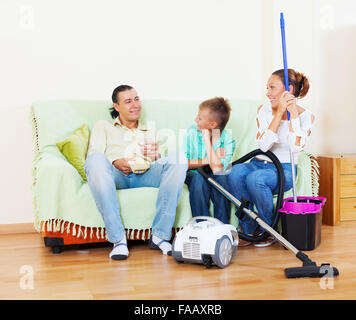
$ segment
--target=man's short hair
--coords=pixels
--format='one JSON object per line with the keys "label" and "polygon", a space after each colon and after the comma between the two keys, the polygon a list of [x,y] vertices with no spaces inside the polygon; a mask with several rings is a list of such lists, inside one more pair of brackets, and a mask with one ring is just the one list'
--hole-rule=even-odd
{"label": "man's short hair", "polygon": [[224,129],[229,119],[231,110],[231,107],[227,99],[226,99],[222,97],[216,97],[211,99],[203,101],[199,106],[199,109],[208,109],[210,112],[215,121],[217,121],[219,129],[222,130]]}
{"label": "man's short hair", "polygon": [[[119,93],[125,91],[133,89],[134,88],[128,85],[121,85],[117,87],[116,87],[113,92],[112,95],[112,102],[114,103],[118,103],[118,97]],[[119,116],[119,112],[112,107],[110,109],[110,113],[113,119],[117,118]]]}

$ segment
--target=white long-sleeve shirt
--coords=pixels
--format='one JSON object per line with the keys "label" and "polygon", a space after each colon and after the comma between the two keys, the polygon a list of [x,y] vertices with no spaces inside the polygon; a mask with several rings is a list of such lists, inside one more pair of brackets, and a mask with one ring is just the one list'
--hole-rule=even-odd
{"label": "white long-sleeve shirt", "polygon": [[139,122],[138,127],[134,129],[129,129],[121,123],[119,117],[112,121],[108,120],[98,120],[94,125],[91,133],[87,155],[96,152],[104,153],[111,163],[117,159],[126,158],[130,158],[141,154],[139,143],[150,142],[154,142],[158,144],[159,153],[163,156],[165,155],[167,149],[164,137],[157,131],[144,125]]}
{"label": "white long-sleeve shirt", "polygon": [[[289,131],[289,120],[281,120],[281,122],[277,134],[268,128],[273,118],[271,102],[267,102],[260,108],[257,114],[257,127],[258,131],[256,137],[256,141],[260,149],[265,152],[269,150],[277,156],[281,163],[290,163],[290,147],[293,154],[295,164],[297,164],[299,151],[303,150],[307,140],[310,135],[313,124],[313,116],[309,110],[305,110],[296,118],[291,120],[293,132]],[[270,159],[260,154],[257,158],[264,160],[270,161]],[[297,146],[297,137],[300,137],[300,142]]]}

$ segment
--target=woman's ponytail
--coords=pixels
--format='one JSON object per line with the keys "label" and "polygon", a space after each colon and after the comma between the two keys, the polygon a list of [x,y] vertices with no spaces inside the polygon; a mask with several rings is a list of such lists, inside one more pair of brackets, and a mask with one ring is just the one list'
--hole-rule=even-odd
{"label": "woman's ponytail", "polygon": [[[297,72],[293,69],[288,69],[288,76],[289,84],[293,86],[294,90],[294,95],[297,99],[297,97],[301,98],[305,97],[309,90],[310,86],[308,78],[302,73]],[[272,73],[272,75],[277,75],[284,84],[284,69],[280,69]]]}
{"label": "woman's ponytail", "polygon": [[309,90],[310,86],[308,78],[303,74],[301,73],[295,72],[296,84],[296,86],[298,90],[295,90],[296,95],[294,96],[302,98],[305,97]]}

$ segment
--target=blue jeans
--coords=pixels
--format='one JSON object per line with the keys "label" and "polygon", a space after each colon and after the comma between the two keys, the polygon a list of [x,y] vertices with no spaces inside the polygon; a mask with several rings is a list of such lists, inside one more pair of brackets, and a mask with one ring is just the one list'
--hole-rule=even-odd
{"label": "blue jeans", "polygon": [[156,205],[156,213],[152,227],[152,234],[166,240],[170,240],[172,228],[175,220],[176,209],[181,192],[183,187],[188,165],[184,154],[178,153],[173,153],[152,163],[150,169],[142,174],[136,174],[132,173],[127,176],[113,166],[103,153],[95,153],[88,155],[85,165],[85,170],[89,186],[97,206],[104,220],[109,242],[115,243],[121,240],[125,237],[125,230],[120,217],[120,207],[118,202],[116,190],[123,189],[145,187],[155,187],[159,189]]}
{"label": "blue jeans", "polygon": [[[273,194],[278,193],[278,177],[277,170],[273,163],[265,163],[254,158],[249,163],[235,164],[228,176],[229,191],[233,196],[241,201],[242,197],[243,197],[250,201],[249,209],[253,210],[253,203],[257,209],[259,217],[269,225],[271,225],[274,219],[273,208]],[[252,219],[246,214],[240,221],[241,228],[244,233],[249,234],[255,232],[258,227],[258,223]],[[291,163],[282,163],[282,165],[285,177],[285,183],[284,192],[289,190],[293,185],[291,167]],[[297,169],[295,169],[296,175],[297,173]]]}
{"label": "blue jeans", "polygon": [[[190,204],[193,217],[198,216],[210,216],[209,208],[210,200],[211,199],[213,203],[214,209],[214,217],[218,219],[222,222],[228,224],[230,220],[231,205],[229,200],[226,199],[218,190],[211,186],[211,185],[202,175],[197,172],[189,170],[187,173],[187,176],[185,182],[188,186],[189,192]],[[224,188],[227,188],[227,175],[216,175],[210,174],[209,176],[211,177]]]}

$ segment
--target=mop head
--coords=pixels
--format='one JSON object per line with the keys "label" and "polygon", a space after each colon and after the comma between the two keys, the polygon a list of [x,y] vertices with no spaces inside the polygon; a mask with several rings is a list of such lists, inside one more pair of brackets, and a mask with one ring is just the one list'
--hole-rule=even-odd
{"label": "mop head", "polygon": [[332,278],[339,275],[338,269],[334,267],[331,267],[330,264],[323,264],[320,266],[315,265],[317,264],[313,264],[311,265],[306,265],[301,267],[289,268],[285,269],[285,274],[287,278],[320,278],[325,277]]}

